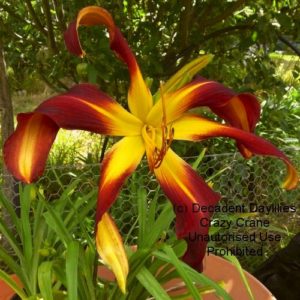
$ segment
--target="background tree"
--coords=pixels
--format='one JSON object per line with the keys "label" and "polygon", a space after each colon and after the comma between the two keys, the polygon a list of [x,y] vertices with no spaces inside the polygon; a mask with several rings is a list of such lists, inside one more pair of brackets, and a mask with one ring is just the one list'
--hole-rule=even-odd
{"label": "background tree", "polygon": [[[136,54],[144,74],[153,79],[153,90],[157,89],[160,80],[166,79],[187,62],[202,53],[213,53],[215,57],[212,63],[202,72],[203,76],[220,81],[239,92],[246,91],[253,92],[262,100],[263,110],[262,126],[257,129],[272,139],[272,132],[264,130],[273,126],[284,128],[299,144],[298,127],[293,125],[299,115],[299,106],[295,104],[299,96],[297,89],[299,85],[299,58],[300,6],[297,0],[263,0],[253,1],[247,0],[225,1],[206,0],[160,1],[149,0],[97,1],[82,0],[70,1],[55,0],[49,1],[42,0],[32,1],[2,0],[0,4],[1,27],[5,30],[4,50],[11,73],[10,84],[13,90],[25,89],[34,94],[41,86],[35,82],[40,79],[54,90],[61,91],[79,81],[87,81],[99,84],[102,89],[122,101],[126,95],[128,76],[125,66],[110,51],[106,35],[98,28],[81,28],[80,30],[88,55],[82,60],[71,55],[64,48],[63,33],[68,23],[74,19],[79,9],[88,5],[99,5],[108,9],[128,40],[130,45]],[[294,62],[289,82],[282,76],[291,68],[283,54],[289,54]],[[279,135],[281,143],[286,144],[285,134],[282,130]],[[282,64],[286,65],[281,73],[277,70]],[[276,58],[271,55],[275,53],[282,53]],[[268,118],[268,126],[263,126]]]}

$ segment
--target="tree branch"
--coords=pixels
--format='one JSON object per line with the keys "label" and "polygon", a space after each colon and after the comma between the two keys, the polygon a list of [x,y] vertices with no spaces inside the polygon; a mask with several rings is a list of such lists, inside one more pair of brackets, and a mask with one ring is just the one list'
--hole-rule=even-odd
{"label": "tree branch", "polygon": [[44,10],[46,17],[46,21],[48,32],[48,39],[50,47],[54,53],[57,53],[58,51],[54,35],[53,23],[52,22],[51,13],[50,9],[49,2],[48,0],[42,0],[42,2]]}
{"label": "tree branch", "polygon": [[201,39],[204,41],[206,41],[212,38],[218,37],[219,36],[225,34],[231,33],[232,31],[241,30],[249,30],[253,29],[255,25],[253,24],[240,24],[242,25],[238,25],[226,27],[215,31],[206,35]]}
{"label": "tree branch", "polygon": [[40,32],[46,36],[48,36],[48,34],[47,32],[40,21],[33,8],[30,0],[24,0],[27,6],[29,12],[33,20],[36,25],[36,26],[40,31]]}
{"label": "tree branch", "polygon": [[169,67],[168,70],[168,74],[164,74],[169,76],[173,74],[183,66],[190,58],[190,57],[195,50],[198,49],[201,43],[204,43],[210,39],[226,34],[234,34],[235,31],[248,30],[252,30],[255,26],[255,24],[243,24],[239,25],[231,26],[217,30],[202,37],[200,41],[197,43],[192,43],[187,47],[177,54],[175,58],[175,61],[181,58],[183,58],[180,63],[176,68]]}
{"label": "tree branch", "polygon": [[61,2],[60,4],[59,2],[58,4],[58,0],[53,0],[53,4],[54,8],[57,18],[58,22],[61,32],[64,32],[66,29],[66,25],[64,21],[64,15]]}
{"label": "tree branch", "polygon": [[45,74],[42,64],[40,64],[37,69],[37,71],[42,80],[48,85],[48,87],[57,92],[61,92],[62,88],[64,90],[68,90],[68,87],[62,82],[58,79],[55,80],[55,82],[49,80]]}
{"label": "tree branch", "polygon": [[277,33],[277,35],[280,41],[281,41],[285,44],[291,49],[299,56],[300,56],[300,49],[299,49],[289,41],[289,40],[279,33]]}
{"label": "tree branch", "polygon": [[178,26],[178,36],[177,40],[181,42],[182,47],[186,47],[187,43],[188,43],[188,39],[190,31],[189,30],[190,22],[192,18],[193,12],[194,11],[193,8],[192,1],[190,0],[184,0],[183,3],[183,5],[185,9],[182,12],[181,10],[180,18]]}
{"label": "tree branch", "polygon": [[109,139],[109,137],[107,136],[105,136],[101,150],[100,159],[100,163],[102,162],[105,156],[105,153],[108,145]]}
{"label": "tree branch", "polygon": [[178,33],[173,42],[170,46],[168,50],[167,54],[164,59],[164,65],[167,65],[172,67],[176,62],[177,61],[173,59],[177,52],[180,51],[185,48],[188,44],[188,40],[190,32],[189,29],[190,21],[191,21],[194,9],[193,5],[192,0],[184,0],[183,3],[184,10],[181,11],[180,14],[176,32]]}
{"label": "tree branch", "polygon": [[246,0],[238,0],[231,5],[220,14],[214,17],[209,19],[205,19],[205,15],[202,22],[201,21],[199,26],[203,31],[203,28],[207,27],[212,26],[226,19],[230,16],[237,10],[246,3]]}

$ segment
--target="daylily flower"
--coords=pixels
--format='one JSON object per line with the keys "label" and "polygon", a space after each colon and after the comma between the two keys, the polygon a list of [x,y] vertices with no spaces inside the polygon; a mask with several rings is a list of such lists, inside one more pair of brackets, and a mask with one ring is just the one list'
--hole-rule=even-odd
{"label": "daylily flower", "polygon": [[[124,136],[106,154],[101,169],[96,218],[96,245],[101,258],[112,268],[121,289],[125,293],[128,266],[120,235],[112,219],[108,214],[108,210],[115,200],[124,182],[134,171],[146,153],[150,170],[154,173],[162,189],[175,206],[183,206],[187,209],[181,213],[176,210],[176,231],[178,238],[185,238],[188,246],[183,260],[201,272],[206,243],[189,240],[189,233],[208,234],[208,229],[200,226],[200,218],[211,218],[211,212],[192,212],[192,204],[197,203],[203,206],[214,205],[220,200],[220,195],[214,192],[196,172],[171,149],[172,140],[182,140],[197,141],[212,137],[228,137],[236,140],[240,151],[247,158],[254,154],[275,156],[283,160],[287,167],[288,175],[282,186],[287,189],[295,188],[298,182],[298,175],[288,158],[272,144],[252,133],[259,118],[260,108],[258,101],[253,95],[236,93],[217,82],[200,78],[184,85],[183,77],[189,73],[193,75],[211,59],[209,55],[191,63],[176,74],[160,88],[156,96],[158,100],[154,103],[153,98],[142,76],[136,60],[125,39],[107,11],[99,7],[91,6],[80,11],[75,22],[71,23],[65,34],[66,44],[70,52],[81,57],[85,54],[80,45],[78,34],[78,26],[104,25],[108,28],[111,49],[127,64],[130,75],[130,85],[128,93],[128,111],[92,84],[79,84],[63,94],[51,98],[40,104],[33,113],[18,114],[18,125],[15,131],[5,144],[4,156],[7,167],[17,179],[29,183],[35,181],[43,172],[48,154],[59,128],[87,130],[96,133],[114,136]],[[200,106],[208,106],[211,110],[230,124],[226,126],[189,112],[189,110]]]}

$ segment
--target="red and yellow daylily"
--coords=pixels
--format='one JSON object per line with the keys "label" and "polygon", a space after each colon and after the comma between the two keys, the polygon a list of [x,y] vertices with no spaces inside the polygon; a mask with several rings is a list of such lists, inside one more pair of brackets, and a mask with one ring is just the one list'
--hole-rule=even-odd
{"label": "red and yellow daylily", "polygon": [[[4,148],[4,157],[7,167],[17,179],[29,183],[35,181],[43,172],[49,151],[59,129],[79,129],[101,134],[122,137],[106,154],[101,167],[96,218],[96,247],[101,257],[112,269],[123,293],[126,289],[126,279],[128,272],[128,264],[120,235],[113,220],[108,214],[108,210],[115,200],[125,180],[133,173],[145,154],[147,158],[150,170],[154,173],[162,189],[175,206],[185,206],[185,211],[181,213],[176,210],[176,231],[178,238],[186,239],[188,248],[182,260],[201,272],[206,243],[189,240],[189,233],[207,234],[208,229],[200,226],[200,218],[210,218],[211,214],[207,212],[192,212],[192,204],[197,203],[202,206],[214,205],[220,200],[220,195],[213,191],[195,171],[170,148],[173,140],[197,141],[212,137],[227,137],[235,139],[241,153],[247,158],[255,154],[275,156],[283,160],[287,167],[287,176],[283,184],[284,189],[294,189],[299,180],[295,169],[288,158],[269,142],[253,134],[260,112],[260,107],[256,98],[250,94],[237,94],[230,89],[217,82],[201,78],[185,84],[183,77],[187,74],[193,75],[210,61],[211,55],[201,57],[185,67],[164,84],[156,95],[157,100],[154,104],[153,98],[144,80],[136,60],[125,39],[107,11],[100,7],[92,6],[80,10],[75,22],[70,24],[65,34],[66,45],[70,52],[81,57],[85,54],[81,47],[78,35],[78,26],[104,25],[108,29],[111,49],[127,64],[130,75],[130,84],[128,94],[128,111],[92,84],[79,84],[63,94],[50,98],[38,106],[33,113],[18,114],[18,124],[15,131],[6,142]],[[230,125],[221,124],[188,112],[191,108],[207,106]]]}

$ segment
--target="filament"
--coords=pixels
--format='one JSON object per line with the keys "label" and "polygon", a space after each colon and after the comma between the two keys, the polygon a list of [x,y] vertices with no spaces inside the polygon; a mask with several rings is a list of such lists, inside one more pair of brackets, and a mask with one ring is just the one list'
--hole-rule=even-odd
{"label": "filament", "polygon": [[170,129],[168,128],[166,116],[166,111],[165,100],[163,92],[162,83],[160,83],[160,90],[162,105],[162,113],[163,111],[162,120],[161,130],[162,136],[162,142],[161,147],[159,150],[156,146],[153,155],[153,159],[154,165],[150,166],[150,170],[152,167],[152,172],[155,168],[159,168],[161,166],[163,159],[167,152],[173,140],[174,134],[174,128],[172,128],[172,124],[170,125]]}

